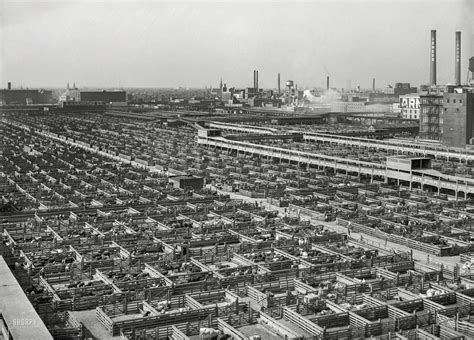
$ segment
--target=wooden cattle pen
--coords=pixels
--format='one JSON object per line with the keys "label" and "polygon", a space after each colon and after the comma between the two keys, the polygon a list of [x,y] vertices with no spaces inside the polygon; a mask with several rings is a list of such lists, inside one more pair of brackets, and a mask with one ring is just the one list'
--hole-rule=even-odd
{"label": "wooden cattle pen", "polygon": [[[351,149],[338,144],[290,138],[268,131],[265,138],[251,135],[254,144],[226,138],[226,129],[222,137],[203,137],[209,131],[190,123],[177,128],[154,119],[146,124],[130,117],[112,116],[105,119],[95,113],[2,117],[0,141],[6,146],[0,168],[0,193],[3,208],[0,229],[3,237],[2,254],[52,336],[57,339],[84,339],[94,332],[134,340],[157,339],[197,339],[226,338],[247,340],[259,335],[269,339],[474,339],[474,274],[471,269],[474,234],[474,205],[471,200],[471,177],[458,178],[456,188],[407,187],[386,178],[387,160],[397,155],[391,146],[376,152],[357,140]],[[462,156],[459,164],[452,161],[459,156],[436,152],[439,169],[466,174],[473,155]],[[244,133],[248,127],[235,124],[231,130]],[[281,147],[276,150],[271,144],[275,139]],[[239,196],[234,200],[226,191]]]}

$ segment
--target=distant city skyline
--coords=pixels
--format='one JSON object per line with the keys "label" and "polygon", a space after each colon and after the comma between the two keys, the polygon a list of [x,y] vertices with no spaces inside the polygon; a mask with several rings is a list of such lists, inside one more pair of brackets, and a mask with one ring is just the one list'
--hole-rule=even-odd
{"label": "distant city skyline", "polygon": [[253,83],[253,69],[259,70],[259,85],[263,88],[277,88],[277,73],[281,74],[282,88],[286,79],[292,79],[301,88],[326,86],[326,75],[330,75],[331,87],[343,88],[349,79],[353,87],[372,88],[372,79],[376,77],[376,88],[382,88],[397,82],[409,82],[415,87],[429,82],[430,30],[437,30],[437,76],[439,84],[454,83],[454,53],[455,31],[462,31],[462,50],[461,81],[466,81],[468,60],[474,53],[474,4],[471,0],[325,1],[308,2],[304,1],[221,2],[105,1],[13,1],[3,0],[0,4],[0,87],[4,88],[10,80],[14,86],[65,88],[68,82],[83,87],[165,88],[218,86],[220,78],[230,87],[251,87]]}

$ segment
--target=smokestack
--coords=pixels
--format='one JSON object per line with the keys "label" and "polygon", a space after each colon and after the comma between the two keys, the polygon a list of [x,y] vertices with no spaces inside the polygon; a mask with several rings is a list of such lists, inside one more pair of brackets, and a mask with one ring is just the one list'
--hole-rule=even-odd
{"label": "smokestack", "polygon": [[278,73],[278,92],[279,96],[281,92],[280,81],[280,73]]}
{"label": "smokestack", "polygon": [[256,70],[256,86],[257,92],[258,94],[259,84],[259,79],[258,70]]}
{"label": "smokestack", "polygon": [[462,32],[459,31],[455,32],[455,85],[461,85],[461,33]]}
{"label": "smokestack", "polygon": [[253,87],[255,90],[256,86],[256,70],[254,70],[253,73]]}
{"label": "smokestack", "polygon": [[11,82],[8,82],[8,90],[11,90]]}
{"label": "smokestack", "polygon": [[327,76],[327,90],[329,90],[330,86],[330,78],[331,77]]}
{"label": "smokestack", "polygon": [[437,79],[436,72],[436,30],[431,30],[431,37],[430,66],[430,84],[431,86],[436,85],[436,77]]}
{"label": "smokestack", "polygon": [[375,78],[373,78],[372,91],[375,92],[375,85],[376,87],[375,82]]}

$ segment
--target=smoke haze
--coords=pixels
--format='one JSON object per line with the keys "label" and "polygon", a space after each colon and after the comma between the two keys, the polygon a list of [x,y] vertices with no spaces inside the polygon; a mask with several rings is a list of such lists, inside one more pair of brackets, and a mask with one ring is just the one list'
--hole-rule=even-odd
{"label": "smoke haze", "polygon": [[252,69],[259,69],[259,85],[263,88],[276,88],[276,74],[280,71],[282,83],[291,78],[302,88],[319,86],[325,88],[327,73],[331,72],[331,87],[343,88],[348,80],[369,89],[374,76],[379,84],[410,82],[416,86],[429,81],[429,38],[431,29],[437,29],[438,47],[438,83],[454,82],[454,35],[456,30],[462,30],[462,78],[466,74],[468,58],[473,54],[473,1],[467,0],[328,1],[209,2],[119,1],[16,1],[2,0],[0,4],[0,79],[3,88],[9,80],[16,86],[64,86],[68,82],[83,86],[167,87],[186,86],[191,87],[218,86],[220,76],[230,86],[252,86]]}

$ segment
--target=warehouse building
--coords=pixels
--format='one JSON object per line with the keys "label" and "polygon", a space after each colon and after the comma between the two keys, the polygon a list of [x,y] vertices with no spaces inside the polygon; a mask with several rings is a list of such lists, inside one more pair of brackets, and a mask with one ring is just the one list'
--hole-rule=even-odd
{"label": "warehouse building", "polygon": [[94,102],[101,102],[113,106],[123,106],[127,105],[127,95],[126,91],[122,90],[80,90],[74,85],[72,89],[68,89],[60,96],[59,101],[62,102],[85,102],[89,103]]}
{"label": "warehouse building", "polygon": [[112,90],[114,91],[106,90],[94,90],[96,91],[88,90],[81,90],[80,95],[81,101],[91,102],[95,102],[100,101],[107,103],[114,103],[114,105],[121,103],[126,103],[126,91],[120,90]]}
{"label": "warehouse building", "polygon": [[0,89],[0,105],[14,105],[37,104],[52,104],[52,90],[36,89],[11,89],[11,84],[9,81],[7,89]]}

